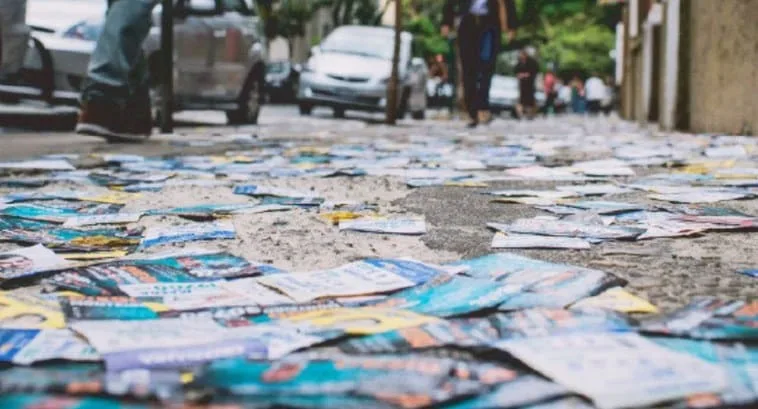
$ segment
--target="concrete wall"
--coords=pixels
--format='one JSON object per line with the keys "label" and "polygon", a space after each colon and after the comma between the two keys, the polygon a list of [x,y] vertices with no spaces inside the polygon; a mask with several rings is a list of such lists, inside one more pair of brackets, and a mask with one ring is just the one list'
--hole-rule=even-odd
{"label": "concrete wall", "polygon": [[688,107],[689,129],[695,132],[719,132],[741,134],[749,132],[758,136],[758,0],[687,0],[689,4],[688,21],[683,21],[682,35],[688,35],[688,55],[682,56],[689,59],[688,72],[682,72],[682,80],[688,81]]}

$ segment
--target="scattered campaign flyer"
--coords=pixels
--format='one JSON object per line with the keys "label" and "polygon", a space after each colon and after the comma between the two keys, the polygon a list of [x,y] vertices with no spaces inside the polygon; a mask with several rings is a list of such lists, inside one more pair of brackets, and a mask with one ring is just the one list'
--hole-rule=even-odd
{"label": "scattered campaign flyer", "polygon": [[569,334],[496,342],[495,346],[508,352],[542,374],[576,392],[588,397],[601,409],[629,408],[660,403],[701,393],[720,392],[728,386],[725,371],[718,366],[692,356],[659,346],[635,333],[588,333],[584,334]]}
{"label": "scattered campaign flyer", "polygon": [[[472,334],[496,334],[490,337],[501,340],[508,339],[516,339],[575,333],[610,332],[619,332],[630,331],[634,329],[626,317],[616,312],[598,309],[574,310],[569,310],[554,308],[531,308],[505,313],[493,314],[481,319],[460,319],[452,321],[451,324],[457,326],[468,326]],[[484,340],[485,338],[479,335],[478,340]]]}
{"label": "scattered campaign flyer", "polygon": [[51,329],[62,328],[65,326],[63,314],[58,310],[43,302],[37,302],[29,297],[21,297],[9,292],[0,291],[0,328],[6,328],[17,329],[21,328],[30,329]]}
{"label": "scattered campaign flyer", "polygon": [[64,268],[68,266],[69,262],[41,244],[33,246],[19,249],[7,252],[0,253],[0,281],[20,278],[33,275],[42,272]]}
{"label": "scattered campaign flyer", "polygon": [[575,237],[561,237],[511,233],[507,234],[497,232],[494,236],[491,244],[491,248],[496,249],[526,249],[531,248],[554,249],[575,249],[582,250],[591,248],[591,244],[587,241],[581,238]]}
{"label": "scattered campaign flyer", "polygon": [[266,346],[259,340],[230,337],[230,330],[219,325],[211,318],[198,318],[193,319],[167,318],[156,320],[123,321],[117,320],[82,321],[70,324],[70,328],[84,336],[103,358],[109,371],[120,371],[130,369],[164,369],[189,367],[209,361],[226,358],[247,356],[262,358],[266,358]]}
{"label": "scattered campaign flyer", "polygon": [[627,291],[619,287],[613,287],[595,296],[583,299],[573,304],[570,309],[575,309],[596,308],[612,310],[625,313],[646,313],[653,314],[658,313],[658,308],[650,302]]}
{"label": "scattered campaign flyer", "polygon": [[417,313],[443,317],[461,315],[496,307],[519,292],[522,286],[517,285],[505,285],[499,282],[455,276],[453,277],[443,277],[429,282],[421,286],[410,288],[389,296],[375,305],[385,307],[409,310]]}
{"label": "scattered campaign flyer", "polygon": [[423,218],[388,219],[374,218],[359,218],[361,219],[343,220],[339,222],[339,227],[340,231],[354,231],[374,233],[389,234],[422,235],[426,233],[426,224]]}
{"label": "scattered campaign flyer", "polygon": [[254,185],[239,185],[234,187],[234,194],[245,195],[260,197],[270,196],[274,197],[295,198],[310,198],[319,196],[315,193],[310,193],[300,192],[295,190],[283,188],[270,187]]}
{"label": "scattered campaign flyer", "polygon": [[534,218],[532,219],[517,219],[508,226],[508,231],[513,233],[530,234],[550,236],[560,236],[599,239],[614,239],[618,240],[627,239],[634,239],[646,230],[619,226],[607,226],[559,220],[546,220]]}
{"label": "scattered campaign flyer", "polygon": [[80,320],[102,320],[107,319],[130,320],[136,320],[157,319],[160,313],[169,309],[164,305],[158,302],[143,302],[133,298],[125,297],[62,297],[60,300],[61,308],[68,322]]}
{"label": "scattered campaign flyer", "polygon": [[85,341],[66,329],[31,330],[27,329],[0,329],[0,343],[3,347],[4,352],[0,354],[0,361],[11,362],[18,365],[29,365],[37,362],[51,360],[86,361],[99,361],[100,357],[94,349]]}
{"label": "scattered campaign flyer", "polygon": [[73,170],[77,169],[68,161],[63,159],[39,159],[35,160],[31,160],[8,162],[0,162],[0,169],[17,170],[55,170],[60,171]]}
{"label": "scattered campaign flyer", "polygon": [[292,316],[287,318],[288,321],[307,325],[321,329],[330,329],[339,330],[352,335],[360,335],[375,334],[398,329],[418,326],[437,321],[436,318],[398,309],[367,307],[361,308],[342,308],[310,312]]}
{"label": "scattered campaign flyer", "polygon": [[236,235],[234,225],[230,222],[214,222],[212,223],[197,223],[180,226],[158,227],[148,228],[145,232],[140,245],[144,248],[165,244],[174,243],[178,243],[201,240],[226,239],[234,239]]}
{"label": "scattered campaign flyer", "polygon": [[124,205],[117,204],[84,202],[58,202],[52,201],[44,204],[28,203],[8,204],[0,205],[0,215],[35,220],[46,221],[56,223],[63,223],[71,217],[90,215],[100,215],[120,212],[119,211]]}
{"label": "scattered campaign flyer", "polygon": [[613,275],[602,271],[582,268],[571,268],[565,265],[564,268],[551,271],[534,271],[524,270],[506,275],[500,280],[501,284],[520,285],[522,290],[508,298],[499,306],[500,310],[507,311],[539,307],[564,308],[586,297],[595,295],[609,288],[626,284],[625,281]]}
{"label": "scattered campaign flyer", "polygon": [[75,216],[67,218],[62,227],[72,227],[70,228],[89,226],[101,224],[120,224],[137,223],[142,216],[142,213],[111,213],[113,214],[91,215]]}
{"label": "scattered campaign flyer", "polygon": [[702,297],[681,308],[670,313],[646,320],[641,323],[641,329],[646,332],[678,336],[683,336],[700,339],[753,341],[758,340],[758,328],[755,323],[758,319],[758,301],[730,300],[725,300],[714,297]]}
{"label": "scattered campaign flyer", "polygon": [[495,340],[492,336],[478,336],[473,324],[464,323],[457,325],[445,320],[440,320],[429,323],[380,333],[366,336],[348,339],[337,345],[339,350],[347,353],[358,354],[387,353],[387,354],[446,347],[467,347],[486,344]]}
{"label": "scattered campaign flyer", "polygon": [[379,267],[360,261],[332,269],[307,273],[287,274],[279,274],[257,278],[258,282],[266,286],[279,290],[297,302],[305,302],[315,300],[319,298],[371,294],[391,291],[413,286],[418,284],[410,279]]}

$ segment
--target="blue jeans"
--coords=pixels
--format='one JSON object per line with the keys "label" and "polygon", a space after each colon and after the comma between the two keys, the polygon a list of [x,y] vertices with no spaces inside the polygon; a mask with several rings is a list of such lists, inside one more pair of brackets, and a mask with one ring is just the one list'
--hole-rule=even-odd
{"label": "blue jeans", "polygon": [[102,31],[90,60],[81,98],[83,102],[102,102],[124,107],[134,95],[144,91],[147,86],[147,63],[142,50],[142,45],[150,30],[152,10],[159,0],[110,0],[108,10]]}

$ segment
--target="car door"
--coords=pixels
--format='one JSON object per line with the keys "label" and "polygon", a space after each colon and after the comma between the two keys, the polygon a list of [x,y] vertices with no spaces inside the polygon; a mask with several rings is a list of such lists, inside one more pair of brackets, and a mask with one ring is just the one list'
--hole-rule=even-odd
{"label": "car door", "polygon": [[175,94],[186,100],[190,100],[207,94],[213,90],[213,49],[214,45],[212,24],[209,24],[209,20],[214,18],[218,11],[215,0],[178,0],[177,5],[177,17],[174,22],[174,42],[175,62],[174,66],[175,78],[174,86]]}

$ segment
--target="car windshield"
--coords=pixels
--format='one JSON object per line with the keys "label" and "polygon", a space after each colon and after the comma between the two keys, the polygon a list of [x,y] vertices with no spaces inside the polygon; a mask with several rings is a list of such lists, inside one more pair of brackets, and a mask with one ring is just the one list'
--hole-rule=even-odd
{"label": "car windshield", "polygon": [[370,34],[364,31],[359,32],[352,30],[342,30],[332,34],[325,39],[321,45],[322,52],[330,52],[359,55],[376,58],[387,59],[391,59],[393,54],[393,45],[392,36],[379,32]]}
{"label": "car windshield", "polygon": [[518,88],[518,80],[514,77],[495,76],[492,80],[492,86],[495,88]]}

